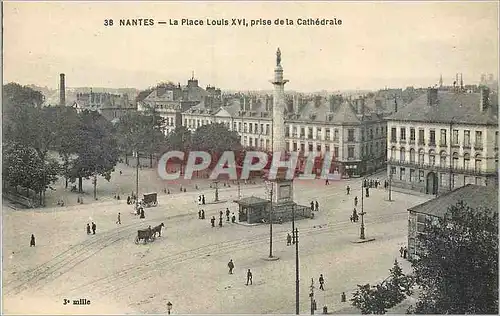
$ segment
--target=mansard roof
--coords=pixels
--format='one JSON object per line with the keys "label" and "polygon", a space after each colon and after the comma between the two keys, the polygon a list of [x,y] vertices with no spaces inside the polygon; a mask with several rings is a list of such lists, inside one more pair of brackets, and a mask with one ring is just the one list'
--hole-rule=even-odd
{"label": "mansard roof", "polygon": [[428,95],[424,93],[389,117],[388,120],[399,121],[411,121],[433,123],[458,123],[484,125],[498,125],[498,100],[496,95],[491,94],[489,99],[491,104],[488,108],[483,111],[480,110],[480,93],[460,93],[445,91],[438,91],[437,105],[428,105]]}

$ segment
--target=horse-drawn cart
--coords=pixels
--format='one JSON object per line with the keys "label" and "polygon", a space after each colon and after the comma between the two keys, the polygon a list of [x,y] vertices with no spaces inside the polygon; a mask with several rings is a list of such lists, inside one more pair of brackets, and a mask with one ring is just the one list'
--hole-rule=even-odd
{"label": "horse-drawn cart", "polygon": [[138,230],[138,233],[135,240],[135,243],[138,244],[140,240],[144,240],[144,244],[145,244],[149,241],[154,241],[156,233],[155,234],[151,228],[147,228],[149,229]]}
{"label": "horse-drawn cart", "polygon": [[157,206],[158,204],[157,197],[157,193],[155,192],[151,193],[148,193],[144,194],[143,202],[144,206],[148,207]]}

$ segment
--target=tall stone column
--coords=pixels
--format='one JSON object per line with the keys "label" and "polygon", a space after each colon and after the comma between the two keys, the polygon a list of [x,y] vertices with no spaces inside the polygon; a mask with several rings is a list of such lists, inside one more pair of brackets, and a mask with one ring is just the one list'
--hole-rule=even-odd
{"label": "tall stone column", "polygon": [[[286,149],[285,134],[285,104],[284,85],[289,81],[283,78],[283,69],[281,65],[281,53],[279,47],[276,54],[277,56],[276,66],[274,72],[274,79],[270,82],[274,85],[273,102],[273,107],[272,144],[273,153],[279,153],[284,154]],[[278,172],[278,177],[273,183],[273,197],[272,202],[275,203],[291,202],[293,199],[293,182],[290,180],[285,180],[280,177],[280,172]]]}

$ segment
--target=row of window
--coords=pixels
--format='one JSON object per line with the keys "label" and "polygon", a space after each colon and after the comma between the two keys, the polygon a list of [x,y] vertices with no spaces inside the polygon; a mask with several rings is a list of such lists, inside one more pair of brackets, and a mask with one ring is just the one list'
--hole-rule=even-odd
{"label": "row of window", "polygon": [[[451,181],[451,187],[454,188],[462,185],[462,177],[463,179],[463,185],[472,184],[482,185],[484,181],[482,177],[467,176],[456,174],[440,173],[438,177],[439,185],[442,187],[449,187],[449,181]],[[410,182],[425,183],[425,170],[409,169],[409,176],[407,179],[406,174],[407,168],[401,167],[399,169],[399,181],[406,181]],[[396,175],[397,170],[396,167],[391,167],[391,174]]]}
{"label": "row of window", "polygon": [[[440,166],[445,168],[447,165],[447,153],[442,150],[439,156]],[[436,163],[436,154],[434,150],[430,150],[428,154],[429,162],[427,163],[433,167]],[[482,158],[481,154],[476,154],[475,159],[475,163],[474,170],[478,171],[481,170]],[[463,169],[470,169],[470,154],[465,153],[463,157]],[[459,156],[457,152],[454,152],[452,156],[452,168],[459,168]],[[425,152],[423,149],[420,149],[418,153],[418,164],[424,164]],[[406,152],[405,148],[401,148],[400,151],[399,159],[402,163],[406,161]],[[409,159],[410,163],[415,163],[416,154],[414,149],[412,148],[409,153]],[[391,150],[391,160],[397,160],[396,153],[396,149],[394,146]]]}
{"label": "row of window", "polygon": [[[407,137],[407,127],[400,127],[399,139],[400,143],[405,143],[408,139],[410,143],[415,143],[416,137],[416,128],[410,128],[409,140]],[[475,131],[475,148],[483,149],[483,131]],[[471,147],[471,130],[463,130],[463,147]],[[440,129],[439,146],[447,146],[447,129]],[[436,146],[436,130],[430,128],[429,132],[428,145],[432,146]],[[418,145],[426,145],[425,134],[425,129],[418,129]],[[452,146],[459,146],[459,130],[455,129],[452,132]],[[397,143],[397,128],[393,127],[391,130],[391,134],[390,138],[392,143]],[[498,132],[495,133],[495,148],[499,147],[498,146]]]}

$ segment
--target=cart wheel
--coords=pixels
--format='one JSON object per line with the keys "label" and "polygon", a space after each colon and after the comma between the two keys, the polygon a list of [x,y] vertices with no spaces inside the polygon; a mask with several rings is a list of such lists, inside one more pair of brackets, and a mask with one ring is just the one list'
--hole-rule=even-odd
{"label": "cart wheel", "polygon": [[135,244],[138,244],[139,242],[139,238],[137,235],[135,239]]}
{"label": "cart wheel", "polygon": [[155,203],[152,205],[156,207],[158,204],[158,202],[153,202]]}
{"label": "cart wheel", "polygon": [[151,241],[154,241],[155,239],[155,235],[152,235],[150,238]]}

